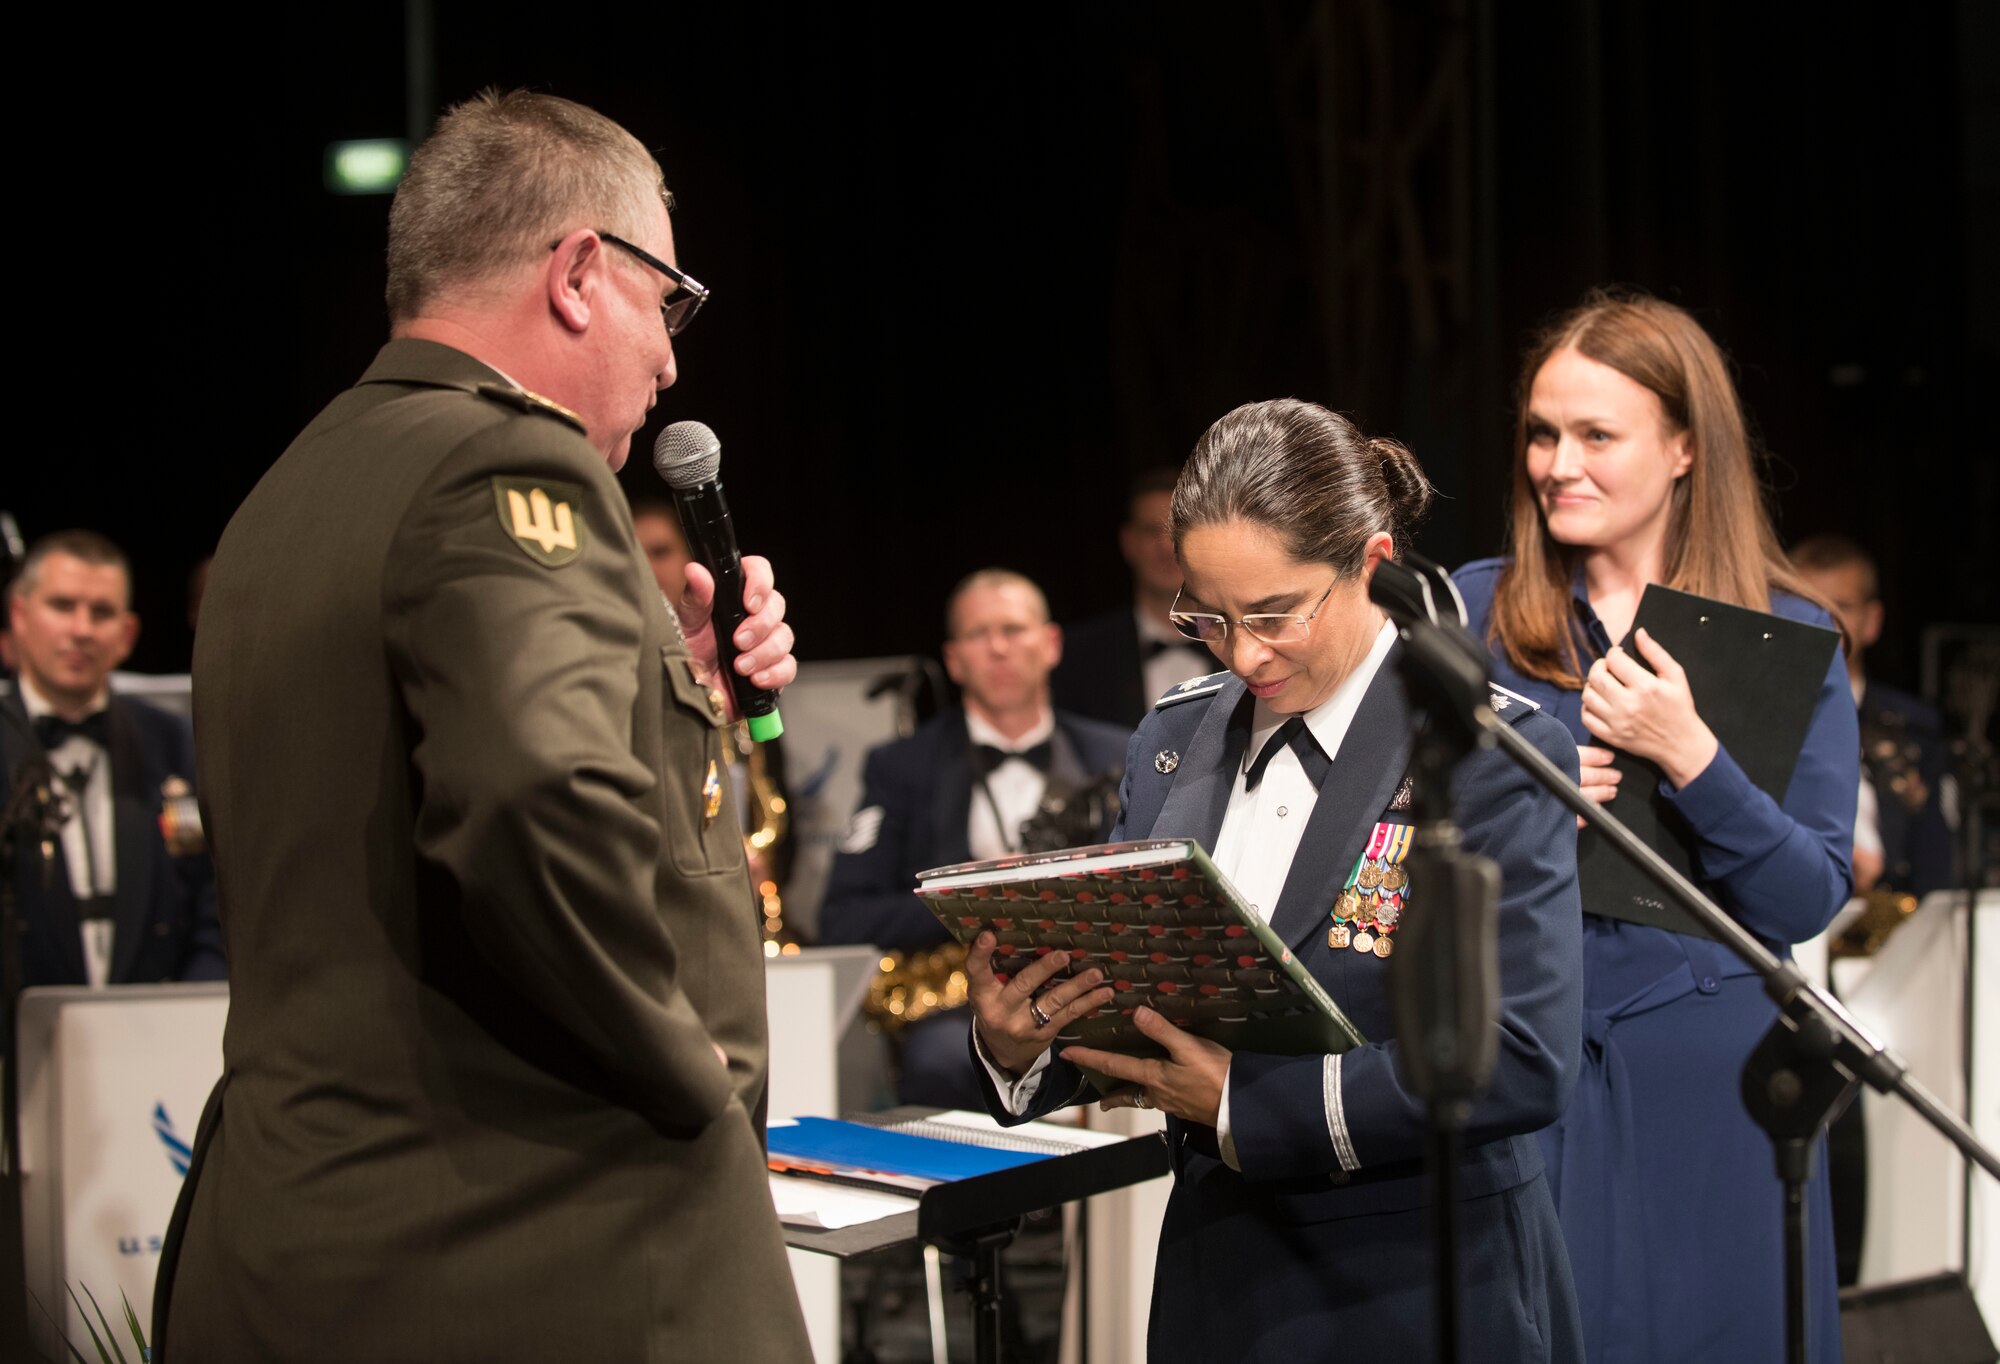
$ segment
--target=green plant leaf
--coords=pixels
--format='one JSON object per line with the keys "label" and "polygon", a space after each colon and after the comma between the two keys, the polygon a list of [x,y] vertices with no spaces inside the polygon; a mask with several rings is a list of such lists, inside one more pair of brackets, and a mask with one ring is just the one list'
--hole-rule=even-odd
{"label": "green plant leaf", "polygon": [[43,1316],[48,1319],[63,1347],[78,1364],[90,1364],[89,1360],[67,1338],[66,1329],[40,1301],[38,1296],[30,1290],[28,1295],[30,1300]]}
{"label": "green plant leaf", "polygon": [[100,1364],[112,1364],[110,1355],[103,1341],[98,1335],[73,1287],[68,1287],[67,1291],[76,1307],[98,1353]]}
{"label": "green plant leaf", "polygon": [[[92,1342],[97,1343],[100,1355],[107,1364],[115,1357],[116,1364],[128,1364],[115,1335],[90,1289],[85,1285],[83,1290],[97,1316],[98,1323],[103,1326],[103,1338],[101,1342],[95,1329],[91,1328]],[[107,1343],[109,1347],[109,1354],[105,1353]],[[88,1316],[85,1324],[89,1328]]]}
{"label": "green plant leaf", "polygon": [[150,1361],[151,1353],[140,1323],[128,1298],[121,1287],[121,1300],[124,1311],[125,1321],[142,1361]]}

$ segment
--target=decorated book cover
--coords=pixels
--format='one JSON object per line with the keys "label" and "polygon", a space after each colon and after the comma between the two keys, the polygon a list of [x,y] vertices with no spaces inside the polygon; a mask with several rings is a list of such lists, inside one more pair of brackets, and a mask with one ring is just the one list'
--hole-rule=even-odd
{"label": "decorated book cover", "polygon": [[1244,901],[1197,843],[1183,838],[1104,844],[946,867],[920,873],[916,894],[959,942],[969,945],[984,929],[996,934],[995,973],[1003,982],[1034,959],[1061,950],[1071,958],[1049,985],[1097,967],[1117,993],[1109,1004],[1067,1026],[1057,1040],[1135,1055],[1158,1055],[1161,1050],[1140,1032],[1131,1015],[1143,1003],[1193,1033],[1233,1050],[1288,1055],[1346,1051],[1364,1040],[1329,995]]}

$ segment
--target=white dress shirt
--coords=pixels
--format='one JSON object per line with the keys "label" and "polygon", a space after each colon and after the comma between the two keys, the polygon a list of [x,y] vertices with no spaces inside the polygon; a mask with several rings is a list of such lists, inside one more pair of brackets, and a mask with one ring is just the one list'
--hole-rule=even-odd
{"label": "white dress shirt", "polygon": [[[116,852],[114,826],[113,783],[108,752],[103,746],[80,735],[72,735],[47,753],[67,803],[67,814],[60,830],[68,881],[79,905],[87,905],[95,897],[110,897],[116,890]],[[85,918],[80,925],[88,985],[102,988],[109,980],[112,922],[107,918]],[[54,708],[36,689],[24,671],[17,679],[23,706],[31,721],[54,712]],[[108,690],[94,703],[93,712],[108,706]]]}
{"label": "white dress shirt", "polygon": [[[1148,706],[1184,681],[1216,671],[1220,665],[1206,646],[1189,639],[1145,610],[1135,606],[1134,613],[1142,654],[1142,682]],[[1147,647],[1155,641],[1171,646],[1146,658]]]}
{"label": "white dress shirt", "polygon": [[[1256,702],[1251,731],[1212,855],[1217,867],[1256,913],[1267,918],[1275,907],[1319,793],[1288,745],[1273,754],[1256,789],[1247,788],[1244,777],[1262,749],[1288,717]],[[1332,763],[1327,781],[1340,779],[1338,752],[1361,702],[1398,634],[1394,624],[1385,621],[1366,656],[1325,701],[1304,715],[1306,726]],[[1005,1075],[978,1042],[976,1051],[1010,1113],[1027,1111],[1050,1059],[1046,1051],[1018,1080]],[[1339,1055],[1328,1055],[1324,1087],[1337,1151],[1342,1147],[1338,1117]],[[1219,1144],[1225,1162],[1238,1169],[1229,1122],[1228,1082],[1225,1077],[1217,1125]]]}
{"label": "white dress shirt", "polygon": [[[998,763],[984,778],[984,791],[975,780],[968,817],[968,844],[974,861],[1001,858],[1019,850],[1019,828],[1036,812],[1046,788],[1047,775],[1022,758],[1010,757]],[[1053,711],[1046,711],[1034,727],[1017,738],[1008,738],[969,709],[964,713],[968,735],[973,745],[986,745],[1010,754],[1024,752],[1051,738],[1054,730]]]}

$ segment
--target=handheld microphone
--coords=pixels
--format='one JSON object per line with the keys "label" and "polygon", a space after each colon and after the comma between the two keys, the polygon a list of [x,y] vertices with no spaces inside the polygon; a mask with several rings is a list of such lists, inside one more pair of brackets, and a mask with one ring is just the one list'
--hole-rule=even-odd
{"label": "handheld microphone", "polygon": [[729,643],[747,615],[743,605],[743,577],[733,524],[719,476],[720,441],[709,427],[694,420],[671,423],[655,441],[653,467],[670,487],[692,557],[709,569],[716,583],[711,613],[719,654],[740,713],[747,719],[750,736],[760,742],[775,739],[784,731],[775,693],[756,686],[733,666],[735,651]]}

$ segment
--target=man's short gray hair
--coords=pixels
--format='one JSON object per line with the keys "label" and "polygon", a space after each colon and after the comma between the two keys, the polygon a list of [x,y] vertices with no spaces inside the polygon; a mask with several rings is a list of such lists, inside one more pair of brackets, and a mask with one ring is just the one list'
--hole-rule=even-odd
{"label": "man's short gray hair", "polygon": [[1015,587],[1023,589],[1036,605],[1044,624],[1051,619],[1046,597],[1041,588],[1031,579],[1019,572],[1001,567],[988,567],[973,572],[959,581],[948,597],[946,608],[946,639],[952,639],[957,637],[956,609],[959,603],[967,594],[977,589]]}
{"label": "man's short gray hair", "polygon": [[32,596],[37,588],[43,567],[51,555],[62,554],[94,567],[116,567],[125,579],[129,606],[131,574],[127,558],[114,542],[97,532],[84,529],[70,529],[51,533],[38,540],[29,548],[7,590],[11,596],[25,599]]}
{"label": "man's short gray hair", "polygon": [[476,283],[532,257],[576,228],[587,227],[642,241],[666,192],[660,168],[651,153],[617,123],[579,104],[544,93],[488,90],[450,109],[415,154],[395,196],[390,214],[386,300],[392,324],[419,316],[443,291]]}

